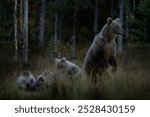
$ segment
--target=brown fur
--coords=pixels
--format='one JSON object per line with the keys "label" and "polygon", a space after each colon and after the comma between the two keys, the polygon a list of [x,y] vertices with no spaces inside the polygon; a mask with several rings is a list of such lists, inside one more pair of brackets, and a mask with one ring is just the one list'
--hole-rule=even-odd
{"label": "brown fur", "polygon": [[116,44],[115,42],[116,34],[121,34],[123,31],[119,23],[119,19],[112,20],[111,18],[108,18],[107,22],[103,28],[102,28],[101,32],[96,35],[92,44],[88,50],[88,51],[84,60],[83,69],[86,73],[88,76],[92,76],[92,78],[96,78],[98,76],[102,76],[102,75],[108,67],[109,63],[113,68],[112,71],[116,71],[117,70],[116,53]]}

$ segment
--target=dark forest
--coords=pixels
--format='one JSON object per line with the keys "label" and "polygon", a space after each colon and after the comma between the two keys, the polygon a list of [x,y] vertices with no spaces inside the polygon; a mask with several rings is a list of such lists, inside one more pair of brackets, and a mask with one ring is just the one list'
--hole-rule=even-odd
{"label": "dark forest", "polygon": [[[0,0],[0,99],[150,99],[150,79],[149,75],[150,69],[150,25],[150,0]],[[110,77],[103,76],[95,83],[91,82],[87,76],[82,80],[75,80],[63,78],[51,85],[37,89],[39,90],[32,91],[20,90],[16,85],[16,81],[21,73],[21,72],[26,70],[32,72],[35,78],[36,77],[45,71],[55,72],[55,58],[60,58],[65,57],[70,61],[82,68],[83,62],[88,49],[92,43],[94,38],[102,29],[110,16],[113,19],[119,18],[123,29],[125,30],[125,33],[116,37],[115,43],[116,41],[117,50],[116,57],[117,55],[118,68],[115,74],[111,73],[110,67],[108,70]]]}

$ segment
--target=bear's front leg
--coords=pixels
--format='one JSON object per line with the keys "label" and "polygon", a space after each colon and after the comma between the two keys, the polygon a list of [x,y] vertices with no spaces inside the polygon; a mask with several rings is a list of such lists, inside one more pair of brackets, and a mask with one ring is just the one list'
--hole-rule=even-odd
{"label": "bear's front leg", "polygon": [[118,68],[116,58],[113,56],[111,56],[108,61],[109,64],[113,67],[112,70],[113,73],[116,72],[117,68]]}

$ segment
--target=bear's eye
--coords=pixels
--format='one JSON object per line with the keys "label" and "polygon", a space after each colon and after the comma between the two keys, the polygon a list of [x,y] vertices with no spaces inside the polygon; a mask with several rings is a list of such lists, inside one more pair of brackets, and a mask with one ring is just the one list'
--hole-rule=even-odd
{"label": "bear's eye", "polygon": [[63,59],[60,61],[63,63],[66,61]]}
{"label": "bear's eye", "polygon": [[75,71],[75,68],[70,69],[73,71]]}

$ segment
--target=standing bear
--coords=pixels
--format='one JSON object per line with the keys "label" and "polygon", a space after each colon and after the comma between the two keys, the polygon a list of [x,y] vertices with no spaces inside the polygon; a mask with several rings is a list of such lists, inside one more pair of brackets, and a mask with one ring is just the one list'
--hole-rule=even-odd
{"label": "standing bear", "polygon": [[96,80],[97,76],[102,76],[102,75],[108,67],[108,65],[111,65],[113,67],[112,70],[114,73],[117,69],[116,52],[116,46],[115,39],[117,34],[123,34],[124,31],[121,26],[119,18],[116,18],[114,21],[112,18],[108,18],[107,21],[107,22],[102,29],[101,32],[96,35],[93,41],[93,42],[87,52],[86,56],[84,60],[83,67],[83,69],[87,75],[87,76],[91,76],[92,78]]}

